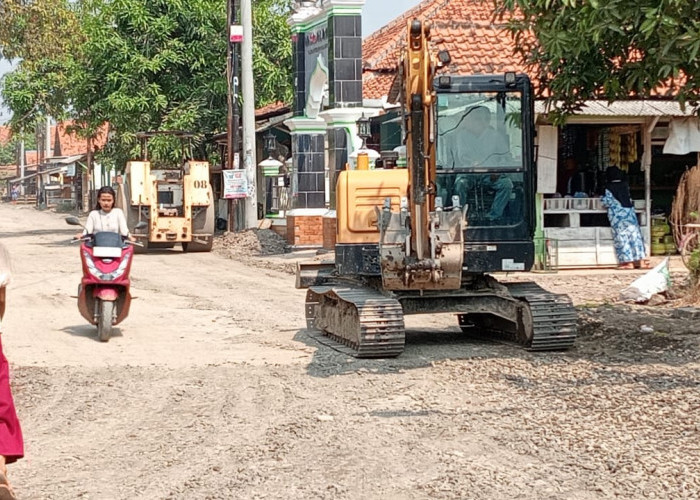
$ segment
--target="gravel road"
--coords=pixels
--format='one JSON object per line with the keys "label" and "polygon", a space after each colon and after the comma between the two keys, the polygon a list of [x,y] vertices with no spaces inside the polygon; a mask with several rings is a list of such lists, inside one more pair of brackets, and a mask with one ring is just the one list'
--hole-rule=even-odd
{"label": "gravel road", "polygon": [[[407,350],[398,359],[357,361],[320,344],[303,328],[304,291],[296,290],[289,270],[295,254],[271,256],[220,244],[211,255],[167,251],[137,256],[132,271],[134,300],[130,315],[109,343],[101,343],[78,313],[74,296],[80,276],[78,250],[67,241],[74,232],[58,214],[0,203],[0,237],[13,256],[14,266],[3,343],[13,369],[13,388],[26,439],[26,458],[9,468],[19,498],[28,499],[521,499],[698,498],[700,490],[700,377],[698,320],[674,303],[653,307],[619,305],[612,299],[639,273],[603,271],[526,276],[555,291],[570,293],[578,306],[580,338],[575,348],[565,353],[531,354],[513,346],[464,338],[452,316],[408,317]],[[677,266],[673,276],[681,283],[684,274]]]}

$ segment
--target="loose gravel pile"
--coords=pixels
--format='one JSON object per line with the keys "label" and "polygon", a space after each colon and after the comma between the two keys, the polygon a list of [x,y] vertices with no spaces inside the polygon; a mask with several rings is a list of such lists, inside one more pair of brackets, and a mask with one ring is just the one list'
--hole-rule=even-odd
{"label": "loose gravel pile", "polygon": [[214,238],[214,251],[221,253],[226,253],[233,258],[237,256],[260,256],[282,254],[289,251],[289,249],[285,239],[270,229],[248,229],[240,232],[226,232],[222,236]]}

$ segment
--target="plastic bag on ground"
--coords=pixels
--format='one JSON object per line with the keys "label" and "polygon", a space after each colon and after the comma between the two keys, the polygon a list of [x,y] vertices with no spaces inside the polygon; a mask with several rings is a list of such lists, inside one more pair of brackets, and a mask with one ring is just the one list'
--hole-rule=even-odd
{"label": "plastic bag on ground", "polygon": [[625,289],[620,293],[619,300],[627,302],[646,302],[655,294],[663,293],[670,287],[671,281],[668,265],[669,259],[668,257],[648,272],[633,282]]}

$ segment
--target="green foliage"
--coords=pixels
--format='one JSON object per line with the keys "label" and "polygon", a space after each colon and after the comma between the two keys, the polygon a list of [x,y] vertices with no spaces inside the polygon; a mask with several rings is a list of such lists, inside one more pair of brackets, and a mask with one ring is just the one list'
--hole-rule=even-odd
{"label": "green foliage", "polygon": [[16,151],[16,144],[7,142],[7,144],[0,144],[0,165],[7,165],[16,164]]}
{"label": "green foliage", "polygon": [[21,59],[19,68],[7,75],[0,84],[4,101],[14,114],[10,124],[16,132],[27,128],[43,115],[48,114],[60,118],[65,108],[67,87],[76,53],[82,45],[84,38],[74,5],[70,0],[43,0],[39,2],[28,2],[24,0],[2,0],[0,7],[0,55],[8,59]]}
{"label": "green foliage", "polygon": [[29,150],[36,149],[36,137],[32,134],[26,133],[22,134],[16,133],[5,143],[0,143],[0,165],[10,165],[18,163],[19,144],[22,138],[24,138],[25,145],[24,143],[25,150]]}
{"label": "green foliage", "polygon": [[[11,23],[0,28],[0,49],[4,55],[22,58],[18,69],[6,76],[1,89],[3,97],[13,114],[11,124],[16,131],[26,128],[38,118],[47,115],[75,120],[80,136],[94,136],[101,125],[108,121],[110,129],[110,142],[97,158],[108,166],[122,167],[127,159],[137,157],[139,149],[134,133],[149,130],[185,130],[197,132],[201,136],[226,130],[227,99],[226,60],[227,47],[226,0],[43,0],[39,2],[9,0],[0,4],[0,12],[12,13]],[[253,6],[254,28],[254,77],[256,85],[256,105],[262,105],[279,100],[290,102],[292,98],[292,61],[290,28],[285,21],[291,11],[291,0],[255,0]],[[149,147],[154,158],[179,159],[181,151],[161,139]],[[56,37],[45,35],[30,40],[31,35],[55,29]],[[55,25],[55,19],[63,21],[70,33]],[[29,27],[29,20],[37,22]]]}
{"label": "green foliage", "polygon": [[541,81],[540,91],[547,89],[549,103],[557,103],[560,112],[567,114],[577,110],[585,99],[606,99],[610,101],[632,97],[648,98],[660,87],[671,87],[674,94],[681,103],[697,106],[700,93],[700,61],[697,57],[700,50],[700,3],[693,0],[496,0],[496,12],[505,19],[516,43],[517,51],[528,65],[531,74]]}
{"label": "green foliage", "polygon": [[13,114],[10,124],[13,130],[17,131],[28,128],[46,115],[54,116],[59,119],[65,115],[65,104],[68,98],[70,79],[70,68],[73,62],[71,57],[57,57],[53,59],[45,59],[28,64],[20,64],[16,70],[5,75],[2,81],[2,96],[6,106],[12,110]]}
{"label": "green foliage", "polygon": [[688,261],[688,267],[690,271],[691,275],[696,283],[697,283],[700,278],[700,247],[693,250],[690,255]]}
{"label": "green foliage", "polygon": [[38,1],[16,0],[1,0],[0,6],[0,57],[8,59],[22,59],[28,63],[54,57],[56,54],[70,52],[81,40],[81,31],[74,11],[69,0],[44,0]]}
{"label": "green foliage", "polygon": [[291,29],[286,21],[291,12],[291,0],[256,0],[253,9],[253,32],[255,40],[253,51],[253,64],[254,78],[256,83],[255,94],[256,108],[279,100],[291,104],[293,97],[292,54],[291,35]]}
{"label": "green foliage", "polygon": [[168,0],[104,2],[100,0],[83,0],[82,24],[88,38],[83,49],[85,70],[72,82],[76,90],[71,103],[80,114],[80,119],[93,126],[107,120],[114,135],[109,153],[118,165],[133,156],[136,143],[133,133],[148,130],[196,130],[204,133],[217,130],[225,122],[226,106],[225,55],[226,51],[225,28],[225,3],[219,0]]}

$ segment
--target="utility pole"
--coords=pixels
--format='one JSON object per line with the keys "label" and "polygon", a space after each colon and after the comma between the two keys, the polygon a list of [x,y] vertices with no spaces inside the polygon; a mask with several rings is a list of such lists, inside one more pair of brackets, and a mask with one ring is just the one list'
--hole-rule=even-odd
{"label": "utility pole", "polygon": [[253,52],[252,13],[251,0],[241,0],[241,20],[243,27],[243,38],[241,46],[242,81],[243,103],[243,140],[244,166],[248,183],[248,195],[246,199],[246,228],[256,228],[258,221],[256,176],[255,117],[255,98],[253,72]]}
{"label": "utility pole", "polygon": [[[47,115],[45,126],[45,136],[44,140],[45,144],[45,153],[44,157],[45,159],[52,156],[51,149],[51,117]],[[39,149],[40,145],[37,145],[37,149]],[[58,122],[57,125],[58,128]]]}
{"label": "utility pole", "polygon": [[[230,0],[227,4],[227,28],[228,32],[227,57],[228,107],[227,124],[227,148],[226,169],[234,169],[239,168],[238,154],[239,148],[238,132],[240,127],[240,115],[238,99],[238,43],[234,43],[231,39],[231,27],[237,23],[238,17],[238,9],[237,0]],[[235,211],[237,200],[233,199],[228,199],[228,229],[233,232],[236,228],[236,222]]]}
{"label": "utility pole", "polygon": [[20,194],[24,195],[25,193],[24,183],[25,183],[24,177],[25,175],[25,147],[24,134],[24,130],[22,127],[21,133],[21,137],[19,145],[19,155],[20,177],[21,178],[20,185]]}

